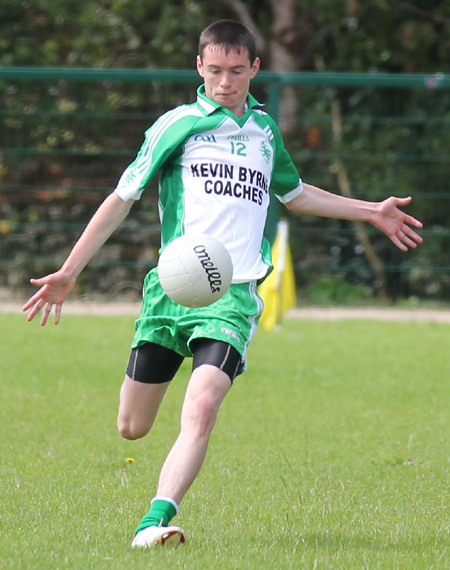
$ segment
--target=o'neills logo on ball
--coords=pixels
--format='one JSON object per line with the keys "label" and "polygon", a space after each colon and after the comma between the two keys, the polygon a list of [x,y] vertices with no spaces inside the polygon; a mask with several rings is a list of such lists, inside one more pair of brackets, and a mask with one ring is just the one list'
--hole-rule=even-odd
{"label": "o'neills logo on ball", "polygon": [[207,251],[206,247],[203,245],[198,245],[194,247],[194,251],[196,254],[207,276],[212,293],[220,292],[220,288],[222,285],[222,277],[219,270],[215,265]]}

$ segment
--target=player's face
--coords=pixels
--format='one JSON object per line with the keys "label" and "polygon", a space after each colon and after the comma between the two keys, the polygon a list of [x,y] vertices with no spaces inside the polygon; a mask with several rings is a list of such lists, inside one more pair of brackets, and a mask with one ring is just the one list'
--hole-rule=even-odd
{"label": "player's face", "polygon": [[244,106],[248,95],[250,80],[257,74],[260,64],[259,57],[251,64],[247,49],[241,53],[232,51],[227,53],[218,46],[209,45],[204,50],[203,57],[197,56],[197,69],[205,84],[205,95],[209,98],[233,112],[236,116],[241,117],[244,113]]}

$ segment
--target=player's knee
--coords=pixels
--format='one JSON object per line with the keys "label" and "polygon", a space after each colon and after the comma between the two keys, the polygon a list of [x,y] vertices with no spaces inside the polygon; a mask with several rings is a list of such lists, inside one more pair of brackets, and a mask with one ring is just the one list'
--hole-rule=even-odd
{"label": "player's knee", "polygon": [[208,434],[214,426],[217,414],[217,404],[215,398],[208,394],[197,395],[195,399],[191,400],[185,414],[185,419],[192,429],[193,427],[199,436]]}
{"label": "player's knee", "polygon": [[131,419],[119,417],[117,421],[117,427],[120,434],[124,439],[132,440],[136,440],[141,438],[145,436],[150,430],[151,426],[143,425]]}

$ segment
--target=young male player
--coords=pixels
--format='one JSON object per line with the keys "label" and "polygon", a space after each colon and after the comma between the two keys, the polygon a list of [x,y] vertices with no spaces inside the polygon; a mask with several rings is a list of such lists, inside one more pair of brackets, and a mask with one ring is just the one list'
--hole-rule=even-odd
{"label": "young male player", "polygon": [[193,367],[182,410],[180,432],[162,467],[156,492],[149,511],[138,526],[132,546],[147,547],[157,544],[178,544],[185,541],[184,530],[168,524],[178,511],[179,504],[200,470],[219,408],[236,375],[245,369],[246,352],[262,311],[262,303],[256,292],[256,282],[265,276],[270,266],[270,248],[263,236],[270,191],[292,211],[369,222],[382,231],[403,251],[423,241],[413,228],[422,228],[422,223],[398,209],[412,200],[392,197],[379,203],[344,198],[302,182],[285,148],[277,126],[249,93],[250,80],[258,73],[260,62],[256,55],[254,38],[244,26],[231,20],[214,22],[200,36],[197,70],[204,81],[195,103],[178,107],[161,116],[149,130],[135,161],[125,170],[115,190],[100,206],[59,271],[31,282],[40,288],[23,307],[31,321],[40,309],[44,326],[54,306],[56,323],[60,321],[61,308],[82,269],[124,219],[156,173],[160,174],[160,206],[162,247],[181,234],[207,233],[221,240],[231,253],[234,269],[232,285],[224,297],[209,307],[194,309],[183,307],[169,300],[160,287],[156,270],[151,270],[145,278],[142,310],[138,318],[127,371],[120,393],[118,428],[123,438],[134,439],[144,437],[151,428],[166,390],[185,356],[193,356]]}

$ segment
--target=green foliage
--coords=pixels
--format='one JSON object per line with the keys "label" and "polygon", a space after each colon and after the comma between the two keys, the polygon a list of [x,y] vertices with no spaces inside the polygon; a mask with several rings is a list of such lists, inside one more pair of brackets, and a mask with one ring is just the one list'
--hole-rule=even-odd
{"label": "green foliage", "polygon": [[422,3],[397,0],[391,1],[379,0],[372,2],[357,0],[346,2],[322,0],[301,3],[302,7],[308,6],[314,11],[314,29],[321,31],[321,41],[312,41],[311,58],[324,70],[361,72],[365,71],[406,72],[422,72],[445,71],[449,70],[450,24],[449,15],[445,11],[445,3],[438,0]]}
{"label": "green foliage", "polygon": [[329,304],[340,304],[357,305],[364,301],[367,301],[370,297],[368,291],[360,285],[352,285],[347,282],[332,275],[323,275],[318,278],[300,295],[308,303],[324,305]]}
{"label": "green foliage", "polygon": [[[368,88],[319,88],[311,86],[301,88],[297,95],[302,104],[298,120],[299,130],[287,140],[287,147],[294,159],[303,180],[342,193],[336,163],[340,162],[348,179],[350,190],[355,197],[379,201],[390,195],[414,197],[407,211],[424,222],[424,245],[401,257],[391,243],[370,227],[367,231],[375,248],[386,267],[388,287],[391,296],[417,294],[422,298],[445,298],[448,281],[444,266],[448,265],[449,185],[448,133],[450,117],[450,97],[448,92],[430,89]],[[355,240],[349,223],[302,218],[300,225],[297,216],[290,216],[295,265],[299,268],[298,272],[299,284],[308,286],[316,277],[301,270],[306,254],[312,259],[311,268],[330,265],[338,277],[376,292],[377,286],[360,245]],[[332,105],[339,107],[341,132],[338,141],[333,133]],[[314,241],[314,252],[308,251],[297,243]],[[425,267],[420,279],[411,280],[411,267],[418,276]],[[428,278],[430,286],[424,284]]]}
{"label": "green foliage", "polygon": [[198,38],[199,23],[202,19],[201,5],[196,2],[164,2],[133,0],[100,1],[40,0],[33,2],[20,2],[16,0],[8,0],[2,4],[1,20],[0,64],[7,65],[69,66],[76,67],[180,67],[194,63]]}
{"label": "green foliage", "polygon": [[204,468],[185,499],[176,521],[188,531],[188,544],[177,550],[132,551],[129,546],[134,529],[148,506],[162,462],[178,430],[180,409],[190,366],[186,361],[167,394],[151,434],[139,442],[121,441],[115,427],[118,393],[133,331],[133,317],[87,317],[66,315],[58,327],[26,323],[24,316],[2,314],[2,323],[8,332],[0,346],[2,365],[0,463],[2,569],[25,570],[39,568],[110,570],[161,568],[200,570],[255,570],[260,568],[338,570],[368,568],[372,570],[447,569],[447,552],[449,488],[449,392],[448,325],[418,322],[404,323],[357,321],[285,321],[281,330],[270,333],[258,332],[249,351],[249,371],[237,379],[220,412]]}
{"label": "green foliage", "polygon": [[[412,2],[313,0],[297,2],[288,17],[281,17],[291,3],[176,0],[161,2],[154,0],[6,0],[0,4],[0,66],[48,66],[106,68],[193,68],[199,32],[214,19],[240,16],[232,6],[239,5],[266,42],[261,54],[266,69],[272,65],[270,47],[276,42],[292,56],[295,70],[429,73],[450,71],[450,15],[446,3],[438,0]],[[0,286],[13,286],[20,295],[29,276],[22,267],[40,256],[38,268],[59,262],[101,199],[114,186],[123,169],[133,159],[143,139],[144,131],[162,111],[195,98],[195,86],[122,82],[0,82],[0,179],[3,191],[0,202],[0,233],[8,237],[0,242],[0,264],[16,268],[13,277],[1,275]],[[390,194],[415,197],[409,212],[423,220],[431,240],[416,253],[399,258],[387,241],[374,235],[374,246],[389,268],[388,282],[391,296],[404,295],[448,299],[448,204],[449,178],[448,137],[450,102],[448,92],[432,88],[435,77],[430,75],[429,89],[393,89],[301,87],[296,91],[300,109],[294,134],[286,142],[304,180],[340,193],[334,159],[343,161],[355,196],[378,200]],[[347,225],[297,218],[292,233],[297,242],[293,249],[314,259],[314,264],[334,271],[338,277],[376,293],[378,285]],[[143,254],[149,237],[137,222],[151,226],[151,249],[158,247],[156,198],[152,197],[130,220],[135,231],[119,259],[145,264],[155,256]],[[342,136],[338,142],[332,135],[331,104],[338,103],[342,113]],[[137,282],[142,269],[121,277]],[[295,257],[298,277],[301,273],[302,257]],[[111,287],[111,274],[102,281]],[[29,228],[29,222],[43,225]]]}
{"label": "green foliage", "polygon": [[[114,67],[192,67],[195,57],[198,34],[210,21],[223,17],[239,18],[238,13],[227,3],[174,0],[162,3],[154,0],[80,0],[39,0],[33,1],[5,0],[0,7],[0,65],[15,65]],[[296,4],[286,35],[277,38],[296,54],[303,68],[361,72],[367,70],[418,72],[448,71],[450,47],[449,15],[444,2],[437,0],[423,3],[379,0],[375,2],[351,1],[307,0]],[[289,8],[281,2],[274,6],[268,2],[237,2],[253,21],[267,42],[275,31],[272,25],[276,15]]]}

